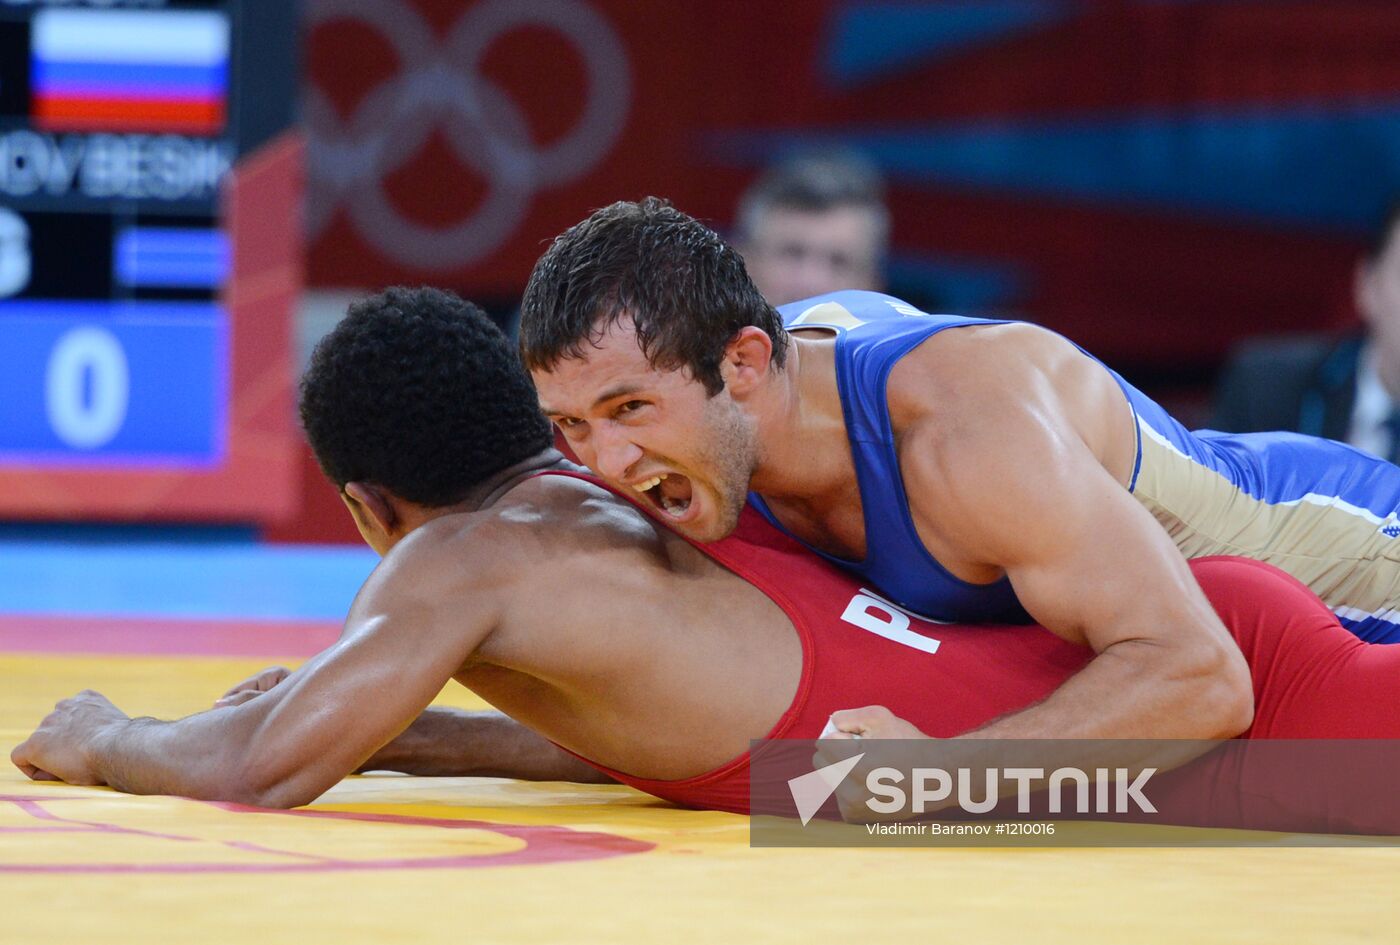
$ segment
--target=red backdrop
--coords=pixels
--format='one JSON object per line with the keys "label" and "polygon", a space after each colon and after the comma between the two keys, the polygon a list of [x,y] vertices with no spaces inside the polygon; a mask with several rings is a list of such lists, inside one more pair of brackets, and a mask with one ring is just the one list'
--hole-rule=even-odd
{"label": "red backdrop", "polygon": [[[1255,332],[1320,327],[1348,319],[1348,276],[1370,221],[1400,179],[1400,5],[1362,0],[1100,0],[963,0],[931,3],[836,0],[637,3],[630,0],[323,0],[311,6],[306,49],[310,285],[333,287],[432,282],[499,306],[514,301],[545,241],[605,202],[657,193],[722,226],[759,167],[793,145],[838,143],[867,149],[888,174],[894,223],[893,286],[921,300],[964,311],[1013,311],[1063,331],[1122,369],[1206,375],[1235,340]],[[347,533],[324,519],[339,507],[326,505],[299,525]]]}

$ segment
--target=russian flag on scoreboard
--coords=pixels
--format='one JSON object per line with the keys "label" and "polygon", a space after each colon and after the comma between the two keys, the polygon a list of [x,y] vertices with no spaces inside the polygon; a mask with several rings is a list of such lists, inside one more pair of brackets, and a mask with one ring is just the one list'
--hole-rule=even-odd
{"label": "russian flag on scoreboard", "polygon": [[157,11],[46,9],[35,14],[31,37],[31,91],[34,122],[49,131],[160,131],[213,135],[223,130],[226,119],[230,39],[228,19],[220,11],[164,10]]}

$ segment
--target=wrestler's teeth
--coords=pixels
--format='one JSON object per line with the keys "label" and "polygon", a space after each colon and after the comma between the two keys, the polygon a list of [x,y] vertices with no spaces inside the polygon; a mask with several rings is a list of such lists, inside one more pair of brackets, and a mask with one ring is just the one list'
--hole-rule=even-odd
{"label": "wrestler's teeth", "polygon": [[650,479],[633,485],[633,488],[640,493],[644,493],[659,485],[661,481],[667,478],[669,474],[661,474]]}
{"label": "wrestler's teeth", "polygon": [[661,503],[664,510],[672,516],[678,518],[686,512],[690,504],[690,500],[679,500],[668,497],[663,494],[661,497]]}

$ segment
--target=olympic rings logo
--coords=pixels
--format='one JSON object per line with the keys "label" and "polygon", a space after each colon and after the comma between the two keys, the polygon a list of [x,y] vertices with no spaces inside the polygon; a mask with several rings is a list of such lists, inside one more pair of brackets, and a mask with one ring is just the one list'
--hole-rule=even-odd
{"label": "olympic rings logo", "polygon": [[[606,155],[624,125],[630,96],[630,78],[624,46],[609,23],[581,0],[484,0],[469,7],[441,42],[417,11],[402,0],[312,0],[305,9],[308,29],[329,21],[355,20],[379,32],[396,51],[402,71],[364,96],[355,112],[342,122],[323,91],[309,86],[304,110],[308,137],[308,231],[312,239],[324,229],[336,207],[344,206],[358,234],[390,260],[417,268],[448,270],[468,265],[498,248],[520,224],[534,192],[578,179]],[[579,52],[587,77],[587,98],[580,118],[564,136],[543,149],[532,146],[525,118],[509,94],[481,76],[481,61],[494,42],[511,31],[526,26],[547,28],[563,36]],[[469,216],[447,227],[427,226],[403,218],[383,191],[383,180],[416,155],[434,129],[441,129],[456,158],[488,180],[487,194]]]}

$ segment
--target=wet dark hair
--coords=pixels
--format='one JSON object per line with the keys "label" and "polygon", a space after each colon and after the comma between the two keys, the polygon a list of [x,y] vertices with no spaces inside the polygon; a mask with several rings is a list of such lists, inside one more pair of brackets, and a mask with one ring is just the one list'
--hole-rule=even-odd
{"label": "wet dark hair", "polygon": [[539,409],[537,395],[508,340],[481,309],[451,293],[435,289],[395,287],[351,304],[345,317],[317,345],[300,385],[300,419],[321,468],[338,489],[353,481],[373,482],[402,498],[431,508],[459,503],[482,480],[551,446],[551,427]]}
{"label": "wet dark hair", "polygon": [[773,364],[783,366],[788,342],[781,318],[750,280],[740,255],[711,229],[657,197],[649,197],[639,202],[619,202],[601,209],[560,235],[536,264],[524,294],[520,332],[521,355],[528,368],[549,370],[562,359],[586,356],[585,347],[598,344],[607,328],[625,315],[633,320],[643,353],[659,369],[685,368],[712,396],[724,388],[720,367],[725,347],[742,328],[753,325],[763,330],[773,340]]}

